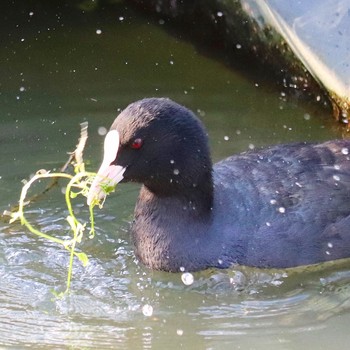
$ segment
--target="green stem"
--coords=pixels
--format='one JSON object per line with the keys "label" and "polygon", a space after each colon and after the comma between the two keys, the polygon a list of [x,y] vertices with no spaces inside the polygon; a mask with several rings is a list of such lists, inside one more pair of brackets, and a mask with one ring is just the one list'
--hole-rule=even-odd
{"label": "green stem", "polygon": [[56,243],[66,246],[65,241],[61,239],[51,236],[40,231],[34,228],[26,219],[24,215],[24,211],[25,201],[28,190],[33,183],[38,180],[43,178],[47,178],[62,177],[70,179],[73,177],[69,174],[59,173],[46,173],[44,174],[37,174],[32,177],[23,187],[21,193],[19,204],[18,215],[21,221],[21,224],[26,226],[31,232],[39,236],[50,240]]}
{"label": "green stem", "polygon": [[[83,171],[85,172],[80,172],[75,175],[72,177],[71,178],[67,186],[65,193],[65,198],[69,214],[73,219],[75,224],[77,225],[78,223],[78,221],[75,216],[73,210],[71,202],[71,189],[78,181],[80,179],[84,177],[87,177],[95,175],[96,174],[91,172],[87,172]],[[91,215],[91,210],[90,213]]]}
{"label": "green stem", "polygon": [[76,240],[73,240],[72,243],[70,254],[69,265],[68,269],[66,285],[66,289],[64,293],[65,294],[69,291],[71,283],[73,271],[74,252],[75,250]]}
{"label": "green stem", "polygon": [[[86,264],[88,260],[86,254],[82,253],[75,253],[76,242],[80,242],[85,227],[78,221],[74,214],[73,207],[71,201],[71,191],[73,186],[82,187],[79,180],[85,177],[94,176],[95,173],[82,171],[73,176],[65,173],[40,173],[33,176],[23,187],[21,193],[18,212],[16,217],[20,218],[21,224],[26,226],[32,233],[64,246],[70,253],[69,264],[65,291],[59,295],[62,296],[68,292],[70,287],[72,275],[74,256],[81,260],[83,264]],[[63,240],[44,233],[33,227],[27,220],[24,215],[24,210],[26,195],[31,185],[36,181],[45,178],[65,178],[70,180],[65,191],[65,198],[69,214],[67,218],[73,232],[73,239],[69,240]],[[89,207],[90,214],[91,228],[90,234],[94,232],[93,205]]]}

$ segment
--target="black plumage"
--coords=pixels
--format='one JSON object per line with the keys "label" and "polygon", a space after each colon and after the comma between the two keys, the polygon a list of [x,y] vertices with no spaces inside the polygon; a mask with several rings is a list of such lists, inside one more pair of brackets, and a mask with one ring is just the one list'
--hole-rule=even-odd
{"label": "black plumage", "polygon": [[[317,144],[302,143],[276,146],[232,156],[212,166],[208,144],[207,134],[200,120],[189,110],[168,99],[152,98],[135,102],[127,107],[116,119],[111,128],[119,134],[119,146],[110,165],[122,170],[123,180],[143,183],[135,209],[135,217],[131,230],[136,254],[142,262],[152,268],[170,271],[192,271],[212,267],[225,268],[238,264],[268,268],[281,268],[312,264],[350,256],[350,141],[340,140]],[[90,193],[90,201],[95,195],[103,196],[99,188],[99,180],[95,180]],[[112,178],[111,170],[100,169],[100,175]],[[135,149],[131,146],[136,139],[142,142],[142,147]]]}

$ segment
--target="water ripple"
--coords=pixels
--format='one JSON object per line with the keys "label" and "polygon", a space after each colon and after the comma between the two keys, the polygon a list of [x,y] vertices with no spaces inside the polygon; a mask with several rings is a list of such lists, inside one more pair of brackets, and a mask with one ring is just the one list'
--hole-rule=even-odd
{"label": "water ripple", "polygon": [[[135,342],[143,342],[141,347],[148,348],[159,332],[171,338],[175,334],[179,337],[191,331],[195,345],[203,341],[209,344],[217,339],[229,345],[233,337],[260,336],[284,334],[283,343],[289,336],[303,332],[313,332],[327,327],[327,322],[334,316],[350,310],[350,273],[348,262],[301,270],[269,271],[240,267],[229,270],[211,270],[193,274],[193,284],[184,285],[180,275],[151,271],[138,263],[134,256],[128,231],[128,221],[118,225],[106,219],[101,227],[97,227],[97,238],[83,242],[82,248],[89,256],[89,265],[85,268],[77,261],[74,265],[71,293],[62,299],[57,299],[52,292],[64,290],[69,254],[62,247],[25,232],[21,226],[2,226],[0,233],[0,342],[2,346],[15,347],[34,346],[38,348],[58,348],[67,347],[109,349],[135,347]],[[32,211],[33,219],[38,215],[37,225],[50,234],[67,236],[67,227],[63,210],[53,208],[52,211]],[[152,305],[153,315],[146,316],[142,314],[143,305]],[[100,221],[104,216],[100,213]]]}

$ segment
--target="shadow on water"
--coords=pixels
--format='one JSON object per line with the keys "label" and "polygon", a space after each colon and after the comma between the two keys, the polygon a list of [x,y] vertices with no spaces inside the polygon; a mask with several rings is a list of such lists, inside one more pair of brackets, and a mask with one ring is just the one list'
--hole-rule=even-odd
{"label": "shadow on water", "polygon": [[[94,240],[84,242],[81,249],[89,255],[90,264],[85,268],[75,262],[71,293],[63,299],[55,299],[51,290],[61,291],[64,287],[69,256],[61,247],[33,236],[18,224],[0,224],[0,345],[4,348],[20,348],[33,345],[37,349],[128,349],[172,349],[179,348],[218,349],[344,349],[350,341],[349,328],[350,272],[347,261],[303,270],[264,271],[243,267],[222,271],[206,271],[193,274],[194,282],[186,285],[192,277],[148,270],[135,259],[128,229],[139,187],[127,184],[118,186],[117,193],[108,199],[103,210],[96,213],[97,234]],[[196,111],[207,126],[214,160],[254,147],[283,142],[324,140],[341,136],[339,131],[330,127],[329,117],[323,109],[315,111],[312,106],[300,106],[297,101],[288,99],[283,91],[275,92],[257,82],[248,81],[218,63],[202,57],[188,44],[179,42],[162,31],[161,26],[151,25],[120,8],[116,15],[103,20],[97,15],[80,15],[73,21],[62,13],[52,23],[38,10],[23,23],[10,22],[2,33],[4,44],[0,47],[1,74],[0,115],[2,126],[0,130],[0,209],[4,210],[17,201],[22,179],[41,168],[57,168],[65,162],[68,151],[74,150],[79,134],[79,122],[88,119],[90,134],[85,157],[89,169],[97,169],[101,157],[102,137],[98,132],[99,127],[109,127],[119,108],[136,99],[146,96],[168,96]],[[43,231],[63,237],[69,233],[61,187],[28,209],[28,219]],[[75,206],[76,214],[87,217],[87,208],[79,201]]]}

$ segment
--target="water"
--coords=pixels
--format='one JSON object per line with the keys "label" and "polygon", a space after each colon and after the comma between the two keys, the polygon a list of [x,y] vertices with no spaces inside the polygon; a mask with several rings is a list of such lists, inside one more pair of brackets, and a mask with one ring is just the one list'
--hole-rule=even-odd
{"label": "water", "polygon": [[[116,194],[108,198],[103,210],[96,213],[97,234],[94,239],[85,241],[80,248],[89,255],[90,263],[85,269],[76,261],[70,295],[62,299],[55,298],[52,292],[64,290],[69,254],[55,244],[33,236],[18,224],[0,223],[0,347],[7,349],[21,349],[32,346],[38,349],[189,349],[346,349],[350,340],[348,326],[350,319],[350,272],[347,261],[308,269],[264,271],[242,267],[224,271],[205,271],[188,276],[152,271],[141,265],[135,258],[128,230],[138,189],[138,185],[119,185]],[[222,64],[201,56],[189,43],[184,43],[164,32],[161,24],[150,24],[121,8],[114,14],[85,14],[73,17],[64,12],[44,14],[41,9],[29,9],[15,16],[10,14],[2,24],[0,55],[0,115],[1,121],[0,206],[1,212],[18,201],[22,180],[39,169],[59,168],[67,159],[67,152],[74,149],[79,135],[79,123],[88,120],[90,135],[85,156],[89,169],[96,170],[101,160],[102,138],[97,131],[99,127],[109,127],[118,110],[134,100],[147,96],[168,96],[196,111],[208,128],[214,160],[254,147],[283,142],[306,140],[323,140],[342,136],[330,120],[331,113],[314,103],[306,104],[258,81],[246,80],[244,75],[229,70]],[[28,209],[28,219],[43,231],[61,237],[69,235],[61,184]],[[79,201],[75,205],[78,216],[87,216],[87,208]]]}

